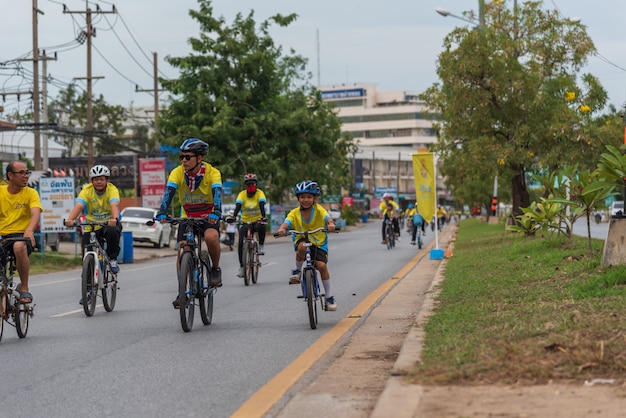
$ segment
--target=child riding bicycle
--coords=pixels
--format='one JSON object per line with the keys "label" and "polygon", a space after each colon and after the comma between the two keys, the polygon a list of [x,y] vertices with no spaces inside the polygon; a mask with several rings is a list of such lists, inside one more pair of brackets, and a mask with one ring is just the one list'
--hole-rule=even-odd
{"label": "child riding bicycle", "polygon": [[[300,206],[290,211],[287,217],[276,233],[283,237],[288,230],[309,231],[324,227],[330,231],[335,231],[335,223],[324,207],[314,202],[320,191],[319,185],[315,181],[305,180],[295,185],[295,193]],[[310,236],[312,257],[321,276],[326,296],[326,311],[337,311],[337,305],[330,286],[330,274],[327,267],[328,255],[328,236],[326,232],[320,231]],[[305,260],[306,250],[302,236],[294,235],[293,240],[296,253],[296,267],[289,279],[289,284],[299,284],[302,266]]]}

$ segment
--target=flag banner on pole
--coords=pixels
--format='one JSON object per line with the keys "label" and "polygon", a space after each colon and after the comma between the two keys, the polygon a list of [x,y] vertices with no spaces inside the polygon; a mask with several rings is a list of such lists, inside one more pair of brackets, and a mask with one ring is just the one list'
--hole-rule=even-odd
{"label": "flag banner on pole", "polygon": [[436,193],[435,184],[434,161],[434,153],[419,153],[412,155],[412,160],[414,175],[416,197],[416,201],[419,213],[423,216],[426,222],[430,222],[435,213]]}

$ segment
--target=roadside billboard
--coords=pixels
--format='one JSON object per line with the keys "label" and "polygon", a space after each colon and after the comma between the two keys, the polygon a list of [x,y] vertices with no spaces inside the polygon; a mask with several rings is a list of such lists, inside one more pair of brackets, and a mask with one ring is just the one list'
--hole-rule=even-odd
{"label": "roadside billboard", "polygon": [[50,177],[39,179],[39,193],[43,211],[41,215],[40,226],[41,233],[54,232],[74,232],[75,228],[72,227],[68,228],[63,225],[63,220],[68,218],[71,211],[75,204],[75,189],[73,177]]}
{"label": "roadside billboard", "polygon": [[166,165],[165,158],[152,158],[150,159],[138,158],[140,186],[141,192],[142,206],[148,208],[158,208],[165,193],[166,183]]}

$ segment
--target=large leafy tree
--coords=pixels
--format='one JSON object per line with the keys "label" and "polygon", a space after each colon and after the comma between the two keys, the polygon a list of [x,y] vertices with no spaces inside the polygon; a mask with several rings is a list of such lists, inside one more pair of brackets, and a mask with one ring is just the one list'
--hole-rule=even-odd
{"label": "large leafy tree", "polygon": [[285,27],[296,19],[296,15],[283,16],[276,15],[257,25],[252,11],[246,18],[239,13],[229,27],[223,17],[215,18],[210,0],[199,0],[199,11],[191,10],[189,15],[200,24],[200,36],[188,40],[194,52],[184,57],[166,57],[169,63],[178,69],[181,75],[176,79],[162,81],[164,87],[172,94],[170,104],[161,114],[159,122],[161,142],[177,146],[187,137],[199,137],[210,144],[208,160],[221,169],[223,177],[241,179],[246,172],[255,172],[265,183],[265,190],[273,202],[280,202],[299,179],[315,179],[329,191],[338,191],[340,187],[350,185],[348,154],[354,150],[351,137],[341,135],[339,119],[308,81],[311,77],[304,72],[306,61],[292,51],[287,55],[275,45],[268,31],[272,24]]}
{"label": "large leafy tree", "polygon": [[486,24],[480,28],[458,27],[445,38],[437,69],[440,81],[429,88],[421,97],[442,116],[438,123],[440,137],[436,148],[443,160],[442,173],[457,173],[452,180],[459,189],[467,182],[491,184],[495,175],[510,182],[514,216],[521,214],[520,208],[530,204],[526,181],[529,173],[555,168],[564,162],[577,163],[584,169],[593,166],[605,143],[609,141],[595,126],[592,116],[606,105],[607,94],[594,75],[578,74],[589,55],[596,51],[582,24],[561,18],[556,11],[544,10],[541,1],[529,1],[511,11],[501,3],[490,3],[486,9]]}

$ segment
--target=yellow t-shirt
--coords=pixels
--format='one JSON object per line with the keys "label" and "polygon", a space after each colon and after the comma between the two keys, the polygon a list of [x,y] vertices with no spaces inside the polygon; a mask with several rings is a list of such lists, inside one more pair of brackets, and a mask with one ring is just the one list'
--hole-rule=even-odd
{"label": "yellow t-shirt", "polygon": [[262,218],[262,216],[259,205],[260,202],[266,203],[266,199],[265,195],[263,191],[258,188],[256,192],[253,196],[249,197],[246,190],[242,190],[238,195],[236,199],[236,203],[241,203],[241,219],[243,223],[250,222],[254,222]]}
{"label": "yellow t-shirt", "polygon": [[[83,205],[83,212],[88,222],[104,222],[113,218],[111,210],[111,204],[116,202],[120,203],[119,189],[111,183],[108,183],[105,191],[101,194],[97,193],[97,192],[92,184],[88,184],[82,189],[77,198],[76,201]],[[85,232],[91,232],[91,227],[85,227]]]}
{"label": "yellow t-shirt", "polygon": [[192,193],[185,180],[184,166],[180,165],[171,171],[167,181],[167,186],[176,188],[178,192],[179,201],[183,209],[182,217],[205,217],[212,212],[214,203],[213,198],[212,188],[216,186],[222,186],[221,174],[219,170],[212,166],[208,163],[203,161],[205,172],[203,177],[200,183]]}
{"label": "yellow t-shirt", "polygon": [[30,212],[31,208],[38,208],[42,212],[42,207],[38,193],[36,190],[28,186],[23,188],[16,194],[9,193],[8,189],[8,185],[0,185],[0,236],[24,232],[30,223],[31,216]]}
{"label": "yellow t-shirt", "polygon": [[394,209],[399,210],[399,206],[395,201],[391,200],[389,202],[385,202],[384,198],[380,203],[379,206],[379,210],[385,212],[387,209],[387,205],[388,203],[393,205]]}
{"label": "yellow t-shirt", "polygon": [[[319,204],[314,204],[312,210],[312,215],[310,220],[306,220],[302,217],[300,206],[291,210],[287,216],[284,222],[288,225],[287,229],[291,229],[301,231],[309,231],[326,226],[326,221],[330,216],[324,207]],[[328,244],[327,233],[321,231],[309,236],[310,242],[328,253]],[[296,235],[293,237],[294,245],[300,239],[303,235]]]}

